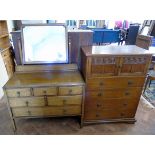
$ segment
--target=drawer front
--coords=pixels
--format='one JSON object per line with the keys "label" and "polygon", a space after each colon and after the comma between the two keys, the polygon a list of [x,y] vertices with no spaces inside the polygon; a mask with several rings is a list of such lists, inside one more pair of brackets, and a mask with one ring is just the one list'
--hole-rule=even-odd
{"label": "drawer front", "polygon": [[52,96],[57,95],[57,87],[48,87],[50,88],[46,87],[42,87],[40,88],[33,88],[34,96],[38,96],[49,95],[54,95]]}
{"label": "drawer front", "polygon": [[92,110],[90,111],[86,111],[84,115],[84,120],[99,120],[110,119],[114,119],[129,118],[134,118],[136,111],[133,109],[129,109],[131,110],[108,110],[96,111]]}
{"label": "drawer front", "polygon": [[100,99],[89,97],[91,98],[86,98],[85,103],[85,111],[90,110],[102,110],[106,109],[110,110],[109,109],[114,110],[125,109],[123,110],[131,109],[135,109],[136,111],[139,102],[139,98],[123,99],[114,99],[116,98],[110,99],[101,99],[100,101]]}
{"label": "drawer front", "polygon": [[142,88],[138,87],[134,87],[136,88],[121,89],[106,89],[98,91],[90,91],[86,92],[86,98],[93,97],[100,99],[111,98],[132,98],[130,97],[135,98],[139,98],[141,94],[142,90]]}
{"label": "drawer front", "polygon": [[6,92],[8,97],[20,97],[31,96],[31,93],[30,88],[20,88],[16,89],[7,89]]}
{"label": "drawer front", "polygon": [[78,95],[74,96],[64,96],[50,97],[47,98],[48,101],[48,105],[51,106],[58,106],[73,105],[81,105],[82,103],[82,95]]}
{"label": "drawer front", "polygon": [[69,106],[67,107],[34,107],[36,108],[30,107],[31,108],[26,107],[12,108],[13,115],[16,117],[27,116],[54,116],[58,116],[73,115],[81,115],[81,106]]}
{"label": "drawer front", "polygon": [[96,90],[108,88],[120,88],[135,87],[143,87],[145,79],[145,77],[121,77],[117,78],[96,78],[88,79],[86,87],[87,90]]}
{"label": "drawer front", "polygon": [[82,94],[82,86],[67,86],[69,87],[65,86],[63,87],[59,87],[59,95],[75,95],[78,94],[76,95]]}
{"label": "drawer front", "polygon": [[32,107],[35,106],[33,107],[41,106],[45,106],[45,101],[43,97],[37,97],[29,98],[31,97],[27,97],[25,98],[9,98],[10,107],[26,107],[27,106]]}

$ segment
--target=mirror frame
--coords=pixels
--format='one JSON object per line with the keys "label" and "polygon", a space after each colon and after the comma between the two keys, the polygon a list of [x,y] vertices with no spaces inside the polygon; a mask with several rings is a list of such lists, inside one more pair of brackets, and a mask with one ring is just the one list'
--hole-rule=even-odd
{"label": "mirror frame", "polygon": [[[22,48],[22,62],[23,66],[25,64],[68,64],[69,62],[69,58],[68,43],[68,39],[67,26],[65,24],[57,23],[50,23],[46,24],[23,24],[21,28],[21,32]],[[63,26],[65,29],[65,38],[66,46],[65,44],[66,48],[66,58],[67,56],[66,62],[60,62],[44,61],[33,61],[29,62],[25,61],[25,51],[24,40],[24,36],[23,29],[28,26]]]}

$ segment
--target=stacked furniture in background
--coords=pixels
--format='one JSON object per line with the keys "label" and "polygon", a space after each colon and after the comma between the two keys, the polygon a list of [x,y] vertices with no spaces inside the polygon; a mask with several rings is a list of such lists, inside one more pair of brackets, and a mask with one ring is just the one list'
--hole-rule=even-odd
{"label": "stacked furniture in background", "polygon": [[138,34],[139,29],[139,25],[130,25],[128,30],[127,31],[125,43],[127,45],[135,45],[137,36]]}
{"label": "stacked furniture in background", "polygon": [[135,115],[140,98],[143,88],[144,83],[149,65],[152,55],[146,50],[138,47],[134,45],[124,46],[92,46],[82,47],[82,53],[81,68],[86,84],[85,106],[84,109],[84,123],[111,122],[135,122]]}
{"label": "stacked furniture in background", "polygon": [[14,71],[14,66],[15,68],[13,56],[12,49],[9,38],[9,34],[7,25],[7,21],[3,20],[0,20],[0,52],[2,56],[4,62],[8,75],[9,78],[13,75]]}

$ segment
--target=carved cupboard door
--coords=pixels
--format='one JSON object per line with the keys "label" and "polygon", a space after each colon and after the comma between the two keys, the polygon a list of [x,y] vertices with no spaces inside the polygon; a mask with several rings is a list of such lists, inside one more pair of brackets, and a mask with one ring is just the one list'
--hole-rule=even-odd
{"label": "carved cupboard door", "polygon": [[117,67],[119,62],[119,58],[115,56],[107,56],[101,57],[97,56],[99,57],[95,56],[97,57],[93,57],[89,60],[93,62],[88,63],[91,64],[90,71],[91,76],[100,76],[98,77],[107,76],[112,76],[117,75],[118,71],[118,67]]}
{"label": "carved cupboard door", "polygon": [[142,55],[138,56],[128,56],[122,57],[120,58],[120,62],[118,74],[121,75],[145,75],[149,65],[150,61],[150,56],[145,56]]}

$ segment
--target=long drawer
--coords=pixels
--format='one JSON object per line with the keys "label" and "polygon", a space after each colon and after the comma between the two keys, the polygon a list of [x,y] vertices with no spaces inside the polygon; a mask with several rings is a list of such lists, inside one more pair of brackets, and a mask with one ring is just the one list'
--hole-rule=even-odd
{"label": "long drawer", "polygon": [[34,107],[36,108],[30,107],[31,108],[26,107],[12,108],[12,112],[14,116],[14,117],[29,116],[56,116],[72,115],[80,115],[81,113],[81,105],[77,105],[75,106],[56,107]]}
{"label": "long drawer", "polygon": [[18,88],[14,89],[7,89],[6,92],[8,97],[22,97],[31,96],[31,93],[30,88]]}
{"label": "long drawer", "polygon": [[107,78],[94,78],[88,79],[86,86],[86,89],[89,90],[96,90],[108,88],[120,88],[135,87],[142,87],[144,83],[145,79],[145,77],[122,77],[112,78],[114,77],[110,78],[111,77]]}
{"label": "long drawer", "polygon": [[133,98],[129,99],[131,98],[127,99],[123,98],[119,99],[117,98],[105,99],[101,99],[90,97],[91,98],[86,98],[85,105],[85,111],[94,110],[109,109],[113,110],[126,109],[126,110],[129,109],[137,109],[138,104],[139,102],[139,98]]}
{"label": "long drawer", "polygon": [[44,97],[24,97],[26,98],[22,97],[24,98],[9,98],[9,101],[10,107],[22,107],[31,106],[29,107],[33,106],[35,107],[38,106],[45,106],[45,101]]}
{"label": "long drawer", "polygon": [[76,95],[74,96],[64,96],[50,97],[47,98],[48,104],[50,106],[59,106],[74,105],[81,105],[82,103],[82,95]]}
{"label": "long drawer", "polygon": [[84,113],[84,120],[98,120],[109,119],[113,119],[128,118],[134,118],[136,111],[135,109],[125,110],[121,109],[123,110],[115,109],[117,110],[103,110],[97,111],[93,110],[87,111]]}
{"label": "long drawer", "polygon": [[99,99],[112,98],[136,98],[140,97],[142,90],[142,88],[141,87],[137,87],[133,88],[135,87],[131,88],[133,87],[126,89],[107,89],[95,91],[87,91],[86,94],[86,98],[94,97]]}

